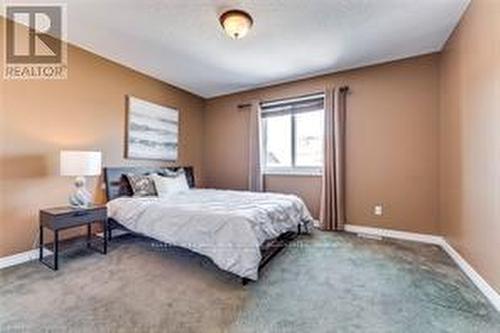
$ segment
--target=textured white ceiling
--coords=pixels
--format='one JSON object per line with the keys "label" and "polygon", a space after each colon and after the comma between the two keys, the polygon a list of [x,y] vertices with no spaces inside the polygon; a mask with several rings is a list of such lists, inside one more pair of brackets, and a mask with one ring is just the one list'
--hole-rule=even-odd
{"label": "textured white ceiling", "polygon": [[[462,15],[470,0],[239,0],[66,0],[68,16],[68,40],[72,43],[122,64],[205,97],[211,97],[305,77],[439,51]],[[217,19],[221,12],[232,8],[244,9],[254,17],[254,26],[245,39],[235,41],[225,36]],[[44,0],[39,3],[65,3],[60,0]]]}

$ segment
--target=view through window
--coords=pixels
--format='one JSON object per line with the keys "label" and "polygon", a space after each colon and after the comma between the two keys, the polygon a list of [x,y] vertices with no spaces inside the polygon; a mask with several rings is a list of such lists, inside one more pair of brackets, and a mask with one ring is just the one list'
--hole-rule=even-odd
{"label": "view through window", "polygon": [[279,172],[289,172],[316,173],[321,171],[323,163],[324,99],[322,95],[306,97],[262,104],[263,134],[264,169],[266,173]]}

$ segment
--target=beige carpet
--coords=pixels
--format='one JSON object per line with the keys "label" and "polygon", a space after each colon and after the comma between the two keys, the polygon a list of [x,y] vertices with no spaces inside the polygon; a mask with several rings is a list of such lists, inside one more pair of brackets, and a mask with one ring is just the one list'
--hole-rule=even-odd
{"label": "beige carpet", "polygon": [[105,256],[85,250],[74,250],[66,253],[61,260],[61,269],[56,273],[36,262],[0,270],[0,332],[39,332],[43,331],[66,332],[500,332],[500,316],[439,247],[409,242],[365,240],[351,235],[316,232],[311,236],[303,236],[271,262],[263,271],[259,281],[243,287],[235,277],[219,270],[207,259],[180,249],[162,247],[150,240],[128,236],[117,238],[112,242],[109,254]]}

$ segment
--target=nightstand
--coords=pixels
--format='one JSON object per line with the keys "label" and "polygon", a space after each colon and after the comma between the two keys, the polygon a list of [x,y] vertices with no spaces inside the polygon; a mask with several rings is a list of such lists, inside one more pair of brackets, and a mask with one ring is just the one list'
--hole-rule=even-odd
{"label": "nightstand", "polygon": [[[107,209],[105,205],[94,205],[87,208],[60,207],[41,210],[39,216],[40,220],[39,231],[39,261],[54,270],[58,270],[59,242],[59,231],[76,227],[87,226],[87,230],[86,243],[87,247],[103,254],[107,254]],[[53,252],[53,261],[52,265],[43,259],[43,250],[45,246],[44,241],[44,228],[50,229],[54,233]],[[91,241],[92,223],[101,223],[104,234],[102,238],[102,249],[97,248],[92,246]]]}

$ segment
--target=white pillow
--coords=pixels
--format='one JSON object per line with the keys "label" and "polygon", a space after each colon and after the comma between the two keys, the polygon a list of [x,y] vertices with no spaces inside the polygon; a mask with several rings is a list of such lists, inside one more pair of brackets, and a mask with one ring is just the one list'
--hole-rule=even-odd
{"label": "white pillow", "polygon": [[168,197],[175,194],[185,192],[189,190],[189,186],[186,178],[184,172],[175,177],[166,177],[155,174],[151,176],[155,185],[157,193],[159,197]]}

